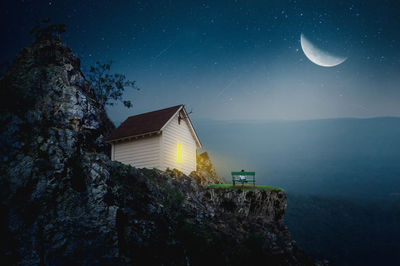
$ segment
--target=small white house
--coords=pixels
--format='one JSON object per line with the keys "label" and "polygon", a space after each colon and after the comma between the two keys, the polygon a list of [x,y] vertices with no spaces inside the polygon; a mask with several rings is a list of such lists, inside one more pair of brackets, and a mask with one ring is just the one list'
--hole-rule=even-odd
{"label": "small white house", "polygon": [[196,152],[198,148],[201,148],[201,144],[185,109],[183,104],[164,109],[129,117],[105,140],[111,144],[111,159],[125,164],[129,164],[138,168],[156,168],[161,170],[172,169],[176,168],[186,174],[196,171]]}

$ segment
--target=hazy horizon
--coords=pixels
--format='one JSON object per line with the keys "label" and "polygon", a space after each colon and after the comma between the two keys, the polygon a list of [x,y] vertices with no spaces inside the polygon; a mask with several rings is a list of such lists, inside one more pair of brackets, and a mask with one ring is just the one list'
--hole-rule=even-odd
{"label": "hazy horizon", "polygon": [[218,174],[230,183],[230,171],[243,169],[256,171],[258,183],[279,186],[289,193],[302,193],[341,196],[371,196],[388,197],[390,193],[400,194],[400,142],[398,137],[400,133],[400,118],[390,117],[363,119],[334,119],[291,121],[274,121],[263,123],[235,122],[197,121],[196,130],[203,147],[202,151],[208,152],[216,168]]}
{"label": "hazy horizon", "polygon": [[[364,120],[371,119],[392,118],[399,119],[400,115],[398,116],[381,116],[359,117],[350,116],[346,117],[336,117],[316,118],[294,119],[217,119],[197,117],[193,114],[189,114],[190,118],[195,127],[197,123],[207,121],[207,122],[224,123],[254,123],[259,124],[259,123],[282,122],[294,122],[309,121],[320,120],[353,119],[357,119]],[[121,121],[120,119],[115,119],[115,115],[112,117],[107,110],[107,112],[111,120],[115,125],[117,127],[126,119],[131,116],[137,115],[157,110],[159,109],[150,110],[138,113],[139,112],[130,112],[129,113],[130,109],[123,118],[121,113],[118,117],[122,117]]]}

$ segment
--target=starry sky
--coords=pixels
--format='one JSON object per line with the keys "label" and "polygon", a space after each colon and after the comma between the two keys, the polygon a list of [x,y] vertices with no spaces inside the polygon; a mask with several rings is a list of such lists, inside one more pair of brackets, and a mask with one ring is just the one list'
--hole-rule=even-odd
{"label": "starry sky", "polygon": [[[308,1],[263,0],[259,1],[240,0],[188,1],[107,1],[101,0],[93,1],[36,1],[32,0],[8,1],[1,0],[0,8],[1,62],[11,61],[20,50],[32,42],[29,32],[36,20],[51,18],[53,23],[67,23],[67,31],[63,36],[63,40],[81,60],[84,72],[97,61],[114,60],[113,70],[137,82],[140,91],[128,91],[125,97],[133,101],[134,107],[128,110],[120,104],[108,109],[110,117],[117,123],[123,121],[127,116],[183,103],[192,113],[194,119],[230,120],[295,120],[346,117],[400,116],[400,2],[395,0],[331,1],[322,0]],[[349,58],[338,66],[328,68],[319,66],[307,59],[300,45],[301,32],[316,46],[332,54]]]}

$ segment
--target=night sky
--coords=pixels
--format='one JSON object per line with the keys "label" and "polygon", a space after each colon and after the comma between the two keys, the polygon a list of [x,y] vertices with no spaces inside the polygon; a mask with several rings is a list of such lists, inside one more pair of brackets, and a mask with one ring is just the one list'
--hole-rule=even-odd
{"label": "night sky", "polygon": [[[130,115],[183,103],[188,110],[193,109],[192,118],[197,119],[236,120],[308,119],[348,117],[400,116],[400,1],[266,1],[233,0],[215,1],[48,1],[2,1],[0,6],[1,24],[1,47],[0,62],[11,61],[22,48],[31,44],[32,38],[28,32],[37,20],[51,18],[53,22],[67,24],[67,33],[63,34],[63,40],[81,60],[84,70],[97,61],[114,60],[113,71],[127,75],[128,79],[135,80],[142,91],[130,91],[125,96],[134,103],[134,109],[126,109],[120,104],[109,109],[110,117],[118,123]],[[321,67],[309,61],[301,49],[300,40],[301,32],[319,48],[335,55],[349,58],[343,63],[334,67]]]}

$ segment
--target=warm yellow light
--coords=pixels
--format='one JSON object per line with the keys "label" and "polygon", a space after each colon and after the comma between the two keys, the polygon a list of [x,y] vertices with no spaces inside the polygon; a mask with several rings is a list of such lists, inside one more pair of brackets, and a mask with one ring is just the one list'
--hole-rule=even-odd
{"label": "warm yellow light", "polygon": [[178,158],[177,156],[178,163],[182,163],[182,156],[183,158],[182,153],[182,144],[178,144],[178,153],[177,151]]}

